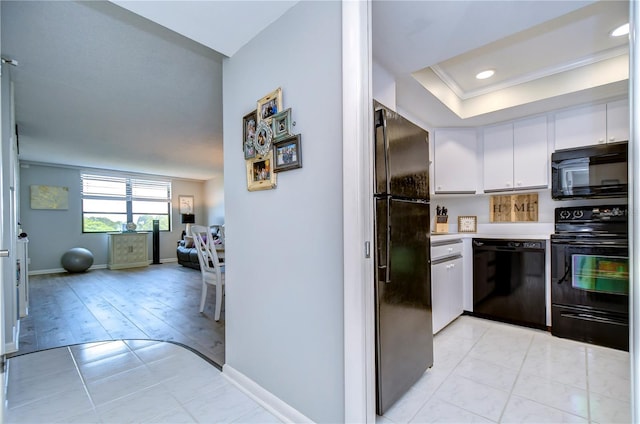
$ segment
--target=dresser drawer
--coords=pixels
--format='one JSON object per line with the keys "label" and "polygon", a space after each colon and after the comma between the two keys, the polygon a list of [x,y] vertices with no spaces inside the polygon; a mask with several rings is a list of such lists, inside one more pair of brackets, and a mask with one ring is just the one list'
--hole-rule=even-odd
{"label": "dresser drawer", "polygon": [[431,247],[431,261],[441,258],[445,257],[462,255],[463,249],[463,245],[462,240],[450,240],[452,241],[436,245]]}

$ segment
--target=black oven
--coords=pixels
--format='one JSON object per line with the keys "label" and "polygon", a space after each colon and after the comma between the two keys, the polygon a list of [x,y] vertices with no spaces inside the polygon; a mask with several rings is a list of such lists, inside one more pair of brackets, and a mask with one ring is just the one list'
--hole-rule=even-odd
{"label": "black oven", "polygon": [[552,170],[552,198],[557,199],[616,197],[621,198],[627,196],[628,188],[628,141],[608,144],[555,151],[551,156]]}
{"label": "black oven", "polygon": [[627,228],[628,212],[626,204],[613,206],[556,208],[556,231],[551,237],[551,290],[552,312],[552,334],[559,336],[628,351],[629,343],[629,267]]}

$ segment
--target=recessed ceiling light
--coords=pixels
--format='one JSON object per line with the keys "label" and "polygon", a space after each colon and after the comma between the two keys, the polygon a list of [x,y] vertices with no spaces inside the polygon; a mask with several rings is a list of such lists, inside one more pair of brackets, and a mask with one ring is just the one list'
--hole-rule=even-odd
{"label": "recessed ceiling light", "polygon": [[478,73],[476,76],[477,79],[486,79],[492,77],[495,73],[496,72],[492,69],[490,69]]}
{"label": "recessed ceiling light", "polygon": [[629,23],[626,23],[613,30],[610,35],[614,37],[624,36],[629,34]]}

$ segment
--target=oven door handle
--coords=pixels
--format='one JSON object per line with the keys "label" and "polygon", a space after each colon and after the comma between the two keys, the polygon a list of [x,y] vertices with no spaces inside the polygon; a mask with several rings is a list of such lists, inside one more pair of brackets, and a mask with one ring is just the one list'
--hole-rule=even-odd
{"label": "oven door handle", "polygon": [[563,283],[567,278],[571,271],[571,263],[564,262],[566,263],[566,267],[564,275],[560,278],[557,282],[558,285]]}
{"label": "oven door handle", "polygon": [[581,313],[561,313],[561,316],[565,318],[575,319],[594,322],[610,324],[619,325],[624,326],[629,324],[619,320],[597,316],[591,314]]}
{"label": "oven door handle", "polygon": [[626,241],[621,243],[620,241],[604,240],[595,240],[592,239],[588,240],[552,240],[552,244],[561,245],[567,245],[590,246],[601,247],[605,246],[608,248],[627,248],[628,244]]}

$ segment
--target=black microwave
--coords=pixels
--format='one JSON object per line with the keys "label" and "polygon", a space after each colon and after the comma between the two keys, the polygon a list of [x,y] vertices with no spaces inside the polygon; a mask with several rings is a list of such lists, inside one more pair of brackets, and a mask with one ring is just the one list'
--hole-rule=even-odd
{"label": "black microwave", "polygon": [[581,198],[625,197],[628,195],[628,142],[619,142],[571,149],[559,150],[553,153],[551,157],[552,175],[552,198],[558,200]]}

